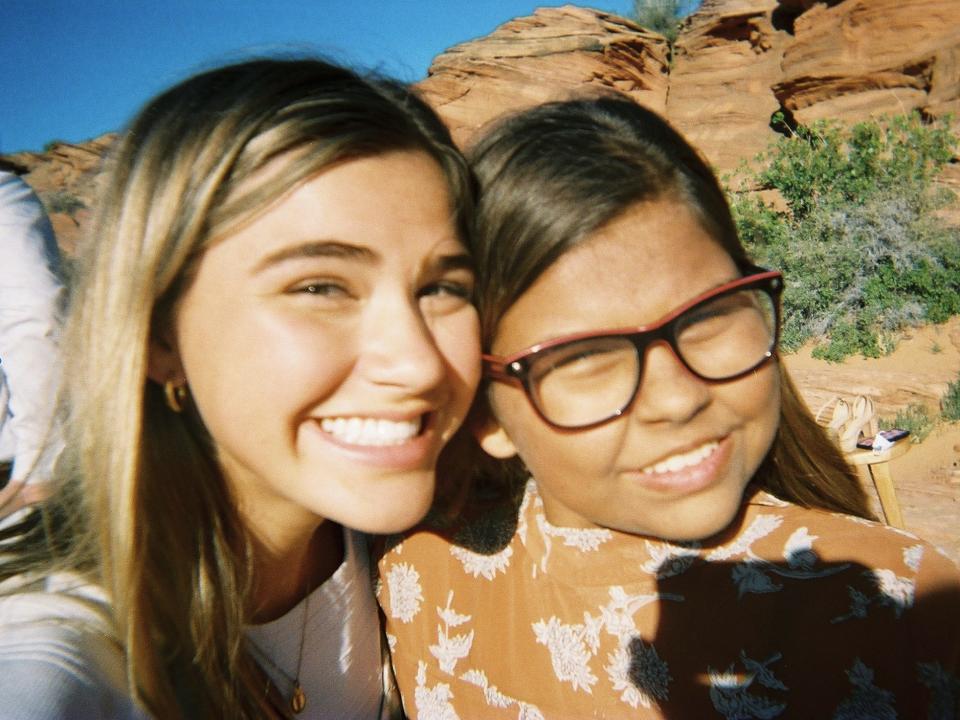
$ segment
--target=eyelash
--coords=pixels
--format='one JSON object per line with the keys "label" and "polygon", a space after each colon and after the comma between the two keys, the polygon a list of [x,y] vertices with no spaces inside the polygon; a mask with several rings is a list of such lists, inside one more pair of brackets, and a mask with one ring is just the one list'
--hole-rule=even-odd
{"label": "eyelash", "polygon": [[[474,292],[473,283],[450,280],[442,280],[425,285],[418,293],[418,297],[437,297],[446,296],[472,302]],[[292,294],[310,296],[322,298],[347,297],[351,296],[350,290],[343,284],[331,281],[313,281],[298,286],[292,289]]]}
{"label": "eyelash", "polygon": [[473,296],[473,287],[465,283],[453,281],[439,281],[426,286],[420,293],[420,296],[440,294],[447,294],[462,299],[471,300]]}
{"label": "eyelash", "polygon": [[333,282],[311,282],[293,289],[295,293],[302,294],[320,296],[330,296],[336,294],[346,295],[349,292],[343,286]]}

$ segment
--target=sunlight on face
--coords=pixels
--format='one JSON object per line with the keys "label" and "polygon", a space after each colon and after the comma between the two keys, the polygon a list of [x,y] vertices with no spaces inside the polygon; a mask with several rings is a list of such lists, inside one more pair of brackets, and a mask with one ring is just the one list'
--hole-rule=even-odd
{"label": "sunlight on face", "polygon": [[[664,343],[648,347],[637,400],[620,417],[587,430],[556,430],[539,418],[521,389],[496,382],[490,388],[491,406],[512,450],[516,450],[538,483],[548,520],[555,525],[571,527],[604,527],[644,535],[679,540],[700,539],[722,530],[736,514],[744,490],[772,443],[779,417],[779,384],[772,362],[737,380],[714,383],[700,380],[686,369]],[[636,205],[551,265],[503,316],[491,351],[504,356],[546,340],[581,332],[643,325],[657,320],[687,301],[738,276],[734,262],[685,207],[665,200]]]}
{"label": "sunlight on face", "polygon": [[395,152],[335,165],[302,184],[236,232],[214,242],[199,262],[195,280],[179,302],[175,319],[175,347],[197,408],[213,439],[220,464],[253,526],[268,535],[328,518],[359,530],[381,533],[403,530],[421,518],[432,500],[437,453],[464,419],[479,377],[478,319],[471,301],[474,274],[452,221],[451,202],[440,166],[422,152]]}

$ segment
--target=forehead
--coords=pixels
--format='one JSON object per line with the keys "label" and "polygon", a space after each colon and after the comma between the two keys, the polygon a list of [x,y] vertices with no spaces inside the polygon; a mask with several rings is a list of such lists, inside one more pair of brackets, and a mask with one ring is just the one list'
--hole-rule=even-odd
{"label": "forehead", "polygon": [[212,247],[230,246],[239,265],[261,267],[265,258],[284,255],[291,248],[330,241],[345,241],[374,249],[378,252],[407,254],[433,251],[442,246],[460,246],[449,189],[440,165],[425,153],[417,151],[393,151],[386,153],[353,159],[333,164],[288,189],[267,206],[211,243]]}
{"label": "forehead", "polygon": [[492,350],[500,354],[511,353],[539,342],[574,333],[651,323],[686,301],[738,275],[735,264],[720,244],[711,237],[688,208],[672,199],[636,204],[554,262],[507,311],[499,323]]}

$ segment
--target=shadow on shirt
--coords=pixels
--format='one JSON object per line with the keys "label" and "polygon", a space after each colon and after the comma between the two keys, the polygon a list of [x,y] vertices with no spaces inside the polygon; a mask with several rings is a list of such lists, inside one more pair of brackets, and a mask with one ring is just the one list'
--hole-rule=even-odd
{"label": "shadow on shirt", "polygon": [[732,560],[695,560],[687,567],[665,564],[657,580],[659,617],[651,639],[641,633],[628,642],[629,680],[641,697],[640,704],[659,705],[663,717],[684,720],[691,718],[841,718],[845,720],[900,718],[960,719],[960,683],[957,678],[960,655],[960,595],[955,587],[916,595],[913,580],[888,569],[872,569],[854,562],[822,562],[809,550],[788,553],[782,561],[773,562],[753,556]]}

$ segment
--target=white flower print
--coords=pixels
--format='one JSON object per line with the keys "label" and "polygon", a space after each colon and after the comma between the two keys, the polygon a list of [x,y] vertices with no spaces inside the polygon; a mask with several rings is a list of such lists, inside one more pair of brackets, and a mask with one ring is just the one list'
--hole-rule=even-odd
{"label": "white flower print", "polygon": [[490,685],[485,673],[478,669],[471,669],[461,675],[459,679],[483,689],[485,700],[489,706],[501,708],[509,707],[516,704],[519,709],[518,720],[544,720],[541,712],[536,706],[521,702],[501,692],[494,686]]}
{"label": "white flower print", "polygon": [[580,550],[582,552],[595,552],[606,542],[612,539],[612,532],[605,528],[568,528],[552,526],[543,516],[538,516],[538,520],[542,517],[541,530],[545,535],[562,539],[564,546]]}
{"label": "white flower print", "polygon": [[924,546],[921,544],[917,544],[903,549],[903,560],[905,565],[916,573],[919,572],[921,562],[924,552]]}
{"label": "white flower print", "polygon": [[622,643],[608,658],[609,664],[604,667],[614,688],[621,693],[620,699],[635,709],[641,706],[648,708],[656,704],[656,700],[665,700],[669,697],[668,685],[672,680],[666,662],[661,659],[652,645],[646,645],[639,636],[635,636],[626,643]]}
{"label": "white flower print", "polygon": [[391,653],[394,653],[397,645],[397,637],[389,633],[384,632],[384,634],[387,641],[388,649]]}
{"label": "white flower print", "polygon": [[852,618],[861,619],[866,617],[871,600],[868,596],[852,586],[848,586],[848,594],[850,598],[850,608],[848,613],[831,619],[831,623],[835,624]]}
{"label": "white flower print", "polygon": [[390,568],[386,578],[390,593],[390,609],[391,617],[406,623],[411,622],[420,610],[421,603],[424,599],[421,586],[419,573],[410,565],[405,563],[398,563]]}
{"label": "white flower print", "polygon": [[466,671],[460,675],[460,679],[471,684],[485,689],[488,685],[488,680],[484,671],[477,669],[472,669]]}
{"label": "white flower print", "polygon": [[727,560],[737,555],[749,552],[754,542],[770,534],[780,526],[784,520],[783,515],[759,514],[754,518],[749,527],[745,530],[733,541],[727,545],[719,547],[706,556],[706,560],[710,562]]}
{"label": "white flower print", "polygon": [[645,539],[646,549],[651,558],[641,566],[641,570],[656,576],[659,580],[680,575],[688,569],[699,554],[699,544],[695,543],[688,545],[680,545],[664,542],[653,542]]}
{"label": "white flower print", "polygon": [[[592,552],[598,550],[601,545],[614,537],[609,529],[593,529],[559,528],[551,525],[546,519],[544,513],[540,512],[536,516],[536,522],[544,544],[544,551],[539,564],[542,572],[548,572],[548,565],[554,537],[561,538],[564,545],[585,552]],[[542,502],[538,497],[535,502],[542,506]],[[536,576],[536,568],[533,575]]]}
{"label": "white flower print", "polygon": [[448,594],[447,605],[443,608],[437,607],[438,614],[447,626],[452,627],[456,627],[470,621],[472,619],[470,615],[464,615],[456,613],[450,606],[453,596],[452,589]]}
{"label": "white flower print", "polygon": [[633,615],[643,607],[659,600],[683,600],[680,596],[670,594],[650,593],[634,595],[627,594],[621,586],[613,586],[609,587],[610,602],[600,610],[605,631],[625,642],[636,633],[636,627]]}
{"label": "white flower print", "polygon": [[806,527],[799,527],[789,537],[784,547],[783,557],[791,569],[811,570],[819,559],[813,549],[813,542],[819,537],[811,535]]}
{"label": "white flower print", "polygon": [[892,692],[877,687],[873,684],[874,674],[858,657],[849,671],[845,671],[853,688],[851,695],[837,709],[833,716],[833,720],[896,720],[897,714],[893,706],[894,697]]}
{"label": "white flower print", "polygon": [[767,567],[766,564],[750,561],[735,564],[731,571],[733,581],[738,590],[738,597],[742,598],[746,593],[759,594],[775,592],[782,590],[784,585],[775,583],[763,570]]}
{"label": "white flower print", "polygon": [[769,697],[749,692],[754,682],[765,689],[783,691],[788,688],[776,678],[769,666],[783,658],[778,653],[764,661],[758,661],[748,657],[741,651],[740,660],[746,671],[742,673],[736,673],[732,664],[723,672],[707,669],[711,684],[710,695],[714,708],[728,720],[765,720],[780,716],[787,705]]}
{"label": "white flower print", "polygon": [[521,702],[520,705],[520,711],[518,715],[518,720],[545,720],[545,719],[541,711],[536,706]]}
{"label": "white flower print", "polygon": [[771,494],[761,490],[754,498],[753,502],[760,504],[776,507],[785,508],[790,507],[791,504]]}
{"label": "white flower print", "polygon": [[555,676],[562,682],[569,682],[575,690],[584,689],[587,693],[592,693],[592,686],[597,682],[597,678],[591,671],[589,665],[591,654],[584,641],[585,627],[579,624],[571,625],[563,624],[554,615],[547,622],[539,621],[533,623],[533,630],[538,643],[546,646],[550,653]]}
{"label": "white flower print", "polygon": [[432,688],[426,687],[426,664],[421,661],[418,666],[417,681],[417,686],[415,690],[415,703],[418,713],[418,717],[422,720],[460,720],[451,702],[453,695],[448,684],[444,683],[439,683]]}
{"label": "white flower print", "polygon": [[934,718],[948,718],[954,716],[954,709],[960,706],[960,679],[952,675],[944,669],[939,662],[917,663],[917,677],[923,685],[930,689],[931,697],[930,709],[927,717]]}
{"label": "white flower print", "polygon": [[437,612],[443,622],[443,626],[438,626],[438,641],[436,645],[431,645],[429,649],[432,655],[437,658],[440,669],[447,674],[453,674],[457,662],[469,654],[474,638],[474,631],[472,630],[467,634],[459,634],[451,636],[449,632],[450,628],[459,626],[470,620],[471,616],[458,614],[451,607],[454,593],[451,589],[448,594],[446,608],[437,607]]}
{"label": "white flower print", "polygon": [[787,690],[787,688],[780,680],[776,678],[769,666],[782,659],[782,653],[777,653],[764,661],[759,661],[749,658],[742,650],[740,654],[740,659],[749,674],[750,672],[754,679],[764,687],[779,690]]}
{"label": "white flower print", "polygon": [[779,703],[766,697],[749,693],[749,688],[753,681],[752,676],[742,678],[733,672],[733,665],[725,672],[721,673],[710,669],[708,673],[710,680],[710,695],[713,706],[726,720],[770,720],[781,715],[787,706],[783,703]]}
{"label": "white flower print", "polygon": [[879,568],[865,571],[862,574],[872,581],[876,594],[872,597],[852,586],[848,586],[848,592],[851,602],[850,608],[848,613],[832,619],[831,623],[838,623],[853,618],[862,619],[867,617],[870,605],[876,604],[882,607],[889,607],[893,609],[895,617],[899,618],[905,610],[913,606],[915,590],[915,584],[912,579],[898,576],[891,570]]}
{"label": "white flower print", "polygon": [[[516,534],[522,544],[526,547],[527,539],[528,525],[527,516],[529,505],[533,500],[535,508],[542,508],[542,501],[537,497],[536,484],[535,479],[531,478],[527,481],[525,492],[522,498],[518,513]],[[536,498],[535,502],[532,498]]]}
{"label": "white flower print", "polygon": [[475,635],[472,629],[468,635],[459,634],[451,637],[443,630],[438,628],[438,644],[429,646],[430,653],[437,658],[440,669],[447,674],[453,674],[457,661],[468,655]]}
{"label": "white flower print", "polygon": [[908,578],[898,576],[890,569],[874,569],[872,573],[877,582],[880,595],[879,601],[881,605],[894,608],[895,617],[900,617],[903,611],[913,606],[915,586],[914,581]]}
{"label": "white flower print", "polygon": [[460,561],[465,572],[475,577],[483,577],[491,581],[498,572],[505,572],[509,566],[511,557],[514,549],[508,545],[501,551],[491,555],[479,554],[455,545],[450,547],[451,554]]}

